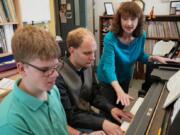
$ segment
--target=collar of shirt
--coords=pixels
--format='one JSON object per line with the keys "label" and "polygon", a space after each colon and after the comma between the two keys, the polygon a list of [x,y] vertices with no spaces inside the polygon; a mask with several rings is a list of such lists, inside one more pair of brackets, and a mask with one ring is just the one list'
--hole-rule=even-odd
{"label": "collar of shirt", "polygon": [[71,66],[74,71],[76,71],[77,74],[80,75],[83,73],[86,68],[84,68],[84,67],[79,70],[77,70],[67,57],[65,60],[65,62]]}
{"label": "collar of shirt", "polygon": [[46,101],[39,100],[39,99],[31,95],[30,95],[18,87],[19,82],[20,84],[21,79],[18,79],[15,83],[14,88],[12,92],[14,92],[15,96],[23,103],[30,108],[35,111],[41,107],[41,105],[43,105],[45,103],[49,104],[48,103],[49,101],[48,100]]}

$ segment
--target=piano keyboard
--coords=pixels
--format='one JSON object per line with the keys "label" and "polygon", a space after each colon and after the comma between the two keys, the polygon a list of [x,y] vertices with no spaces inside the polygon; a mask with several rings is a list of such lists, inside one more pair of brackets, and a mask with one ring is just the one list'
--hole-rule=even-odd
{"label": "piano keyboard", "polygon": [[[134,116],[143,102],[144,98],[140,97],[136,100],[136,101],[132,108],[131,109],[130,111]],[[125,132],[126,132],[130,124],[130,122],[124,121],[121,125],[121,129]]]}

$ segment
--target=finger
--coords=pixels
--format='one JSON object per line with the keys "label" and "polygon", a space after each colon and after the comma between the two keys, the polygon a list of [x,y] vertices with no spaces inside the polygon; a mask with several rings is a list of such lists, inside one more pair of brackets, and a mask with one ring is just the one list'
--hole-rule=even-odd
{"label": "finger", "polygon": [[128,117],[129,116],[124,115],[122,116],[122,120],[129,122],[132,120]]}
{"label": "finger", "polygon": [[123,120],[130,122],[132,118],[130,117],[131,116],[126,114],[128,113],[123,113],[122,117],[122,121]]}
{"label": "finger", "polygon": [[116,103],[117,104],[119,104],[119,100],[120,101],[118,97]]}
{"label": "finger", "polygon": [[115,118],[114,119],[118,121],[120,124],[122,121],[117,115],[113,117]]}
{"label": "finger", "polygon": [[125,99],[125,106],[128,106],[129,104],[129,100],[128,95]]}
{"label": "finger", "polygon": [[128,112],[126,112],[126,115],[131,118],[135,117],[134,116],[132,113]]}
{"label": "finger", "polygon": [[118,131],[118,135],[120,134],[121,135],[123,134],[123,131],[119,125]]}
{"label": "finger", "polygon": [[125,106],[129,106],[130,102],[128,96],[125,98]]}
{"label": "finger", "polygon": [[124,107],[124,102],[123,98],[119,99],[121,100],[121,103]]}
{"label": "finger", "polygon": [[132,120],[133,116],[132,114],[128,113],[126,113],[126,115],[130,121]]}
{"label": "finger", "polygon": [[135,100],[135,98],[131,96],[129,96],[129,98],[131,101]]}

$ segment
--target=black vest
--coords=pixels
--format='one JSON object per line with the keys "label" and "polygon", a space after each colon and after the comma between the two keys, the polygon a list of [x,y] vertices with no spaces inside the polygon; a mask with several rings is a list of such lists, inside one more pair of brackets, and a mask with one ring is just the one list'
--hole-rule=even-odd
{"label": "black vest", "polygon": [[92,78],[93,80],[92,73],[92,69],[90,68],[84,70],[84,82],[83,84],[81,78],[77,73],[69,64],[65,62],[64,65],[64,66],[59,73],[62,77],[64,79],[65,85],[66,85],[68,89],[67,89],[70,96],[71,104],[73,105],[74,109],[88,111],[92,110],[90,108],[89,99],[91,95],[92,89]]}

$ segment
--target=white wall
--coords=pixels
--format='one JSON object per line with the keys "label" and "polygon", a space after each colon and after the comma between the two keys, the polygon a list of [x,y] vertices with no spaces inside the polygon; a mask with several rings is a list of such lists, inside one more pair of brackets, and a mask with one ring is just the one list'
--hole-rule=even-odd
{"label": "white wall", "polygon": [[145,4],[145,16],[146,14],[147,16],[154,5],[154,10],[155,14],[160,15],[168,15],[169,13],[170,4],[170,0],[144,0]]}
{"label": "white wall", "polygon": [[[120,3],[126,1],[132,1],[130,0],[94,0],[95,4],[94,6],[95,24],[95,34],[96,40],[99,46],[99,16],[102,16],[105,10],[104,7],[104,2],[112,2],[115,10],[119,7]],[[167,15],[169,14],[170,0],[143,0],[145,3],[145,9],[144,14],[147,16],[154,5],[154,11],[156,15]],[[93,12],[90,11],[93,11],[92,0],[87,0],[87,9],[88,7],[87,14],[87,28],[93,31]],[[99,54],[99,50],[98,49],[96,56],[97,62],[95,63],[98,63]]]}

